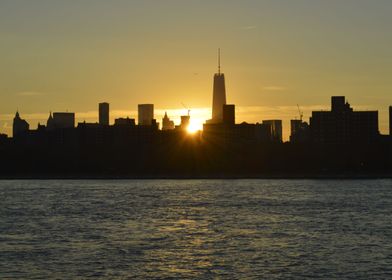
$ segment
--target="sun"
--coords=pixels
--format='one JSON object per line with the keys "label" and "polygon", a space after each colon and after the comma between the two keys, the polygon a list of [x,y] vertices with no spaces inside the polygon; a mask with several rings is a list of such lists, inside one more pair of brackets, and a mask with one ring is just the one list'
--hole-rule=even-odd
{"label": "sun", "polygon": [[187,128],[187,132],[191,134],[192,134],[202,129],[202,123],[197,122],[199,121],[193,120],[191,118],[191,120]]}

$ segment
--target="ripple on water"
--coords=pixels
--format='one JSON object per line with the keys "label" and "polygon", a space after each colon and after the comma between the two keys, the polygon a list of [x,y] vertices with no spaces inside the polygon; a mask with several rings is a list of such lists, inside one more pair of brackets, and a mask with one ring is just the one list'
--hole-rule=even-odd
{"label": "ripple on water", "polygon": [[313,278],[336,279],[383,279],[392,278],[392,180],[384,180],[162,180],[86,181],[58,181],[0,181],[0,192],[2,196],[0,207],[0,278],[137,278],[142,279],[160,278],[176,279],[193,278],[244,279]]}

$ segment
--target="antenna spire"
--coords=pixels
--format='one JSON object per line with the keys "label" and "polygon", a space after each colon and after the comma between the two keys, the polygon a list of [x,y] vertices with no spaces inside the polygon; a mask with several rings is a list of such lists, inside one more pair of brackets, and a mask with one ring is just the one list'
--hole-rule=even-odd
{"label": "antenna spire", "polygon": [[219,75],[221,71],[219,70],[221,70],[220,61],[220,48],[218,48],[218,73]]}

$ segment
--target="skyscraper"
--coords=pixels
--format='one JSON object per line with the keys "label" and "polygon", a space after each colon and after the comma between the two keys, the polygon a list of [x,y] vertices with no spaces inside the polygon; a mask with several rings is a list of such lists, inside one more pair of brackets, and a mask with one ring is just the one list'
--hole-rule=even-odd
{"label": "skyscraper", "polygon": [[187,130],[189,126],[190,120],[190,116],[188,115],[184,115],[186,116],[181,116],[181,124],[180,126],[182,130]]}
{"label": "skyscraper", "polygon": [[152,104],[139,104],[138,107],[138,124],[143,126],[146,125],[151,126],[154,118],[154,105]]}
{"label": "skyscraper", "polygon": [[309,125],[305,122],[301,121],[303,120],[301,119],[290,120],[291,128],[290,142],[295,143],[306,142],[310,140],[310,130]]}
{"label": "skyscraper", "polygon": [[170,120],[168,116],[167,117],[167,112],[165,112],[165,114],[162,120],[162,130],[170,130],[175,128],[174,122]]}
{"label": "skyscraper", "polygon": [[218,49],[218,73],[214,73],[213,94],[212,116],[212,118],[209,123],[221,123],[223,120],[223,107],[226,103],[226,99],[225,80],[224,75],[220,70],[220,49]]}
{"label": "skyscraper", "polygon": [[14,118],[13,123],[13,137],[17,137],[17,136],[26,132],[29,130],[29,125],[26,120],[20,118],[19,112],[17,111]]}
{"label": "skyscraper", "polygon": [[275,142],[282,142],[282,120],[264,120],[263,119],[262,124],[265,125],[269,126],[270,132],[271,140]]}
{"label": "skyscraper", "polygon": [[99,124],[101,125],[105,125],[105,126],[109,125],[109,103],[103,102],[104,103],[99,103]]}

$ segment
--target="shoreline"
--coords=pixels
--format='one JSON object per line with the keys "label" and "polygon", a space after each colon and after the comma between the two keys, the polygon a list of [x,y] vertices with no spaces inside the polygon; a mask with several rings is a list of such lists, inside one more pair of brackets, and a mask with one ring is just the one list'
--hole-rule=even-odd
{"label": "shoreline", "polygon": [[290,174],[261,174],[231,175],[90,175],[92,174],[86,175],[75,174],[71,175],[57,174],[56,175],[52,174],[35,174],[23,175],[17,174],[19,175],[0,175],[0,180],[250,180],[254,179],[263,180],[364,180],[371,179],[375,180],[380,179],[392,179],[392,174],[315,174],[302,174],[298,175]]}

